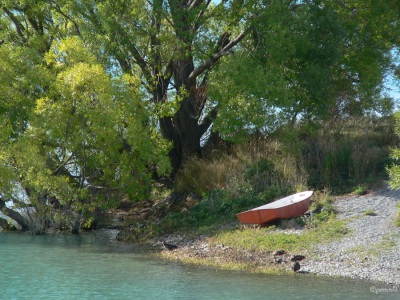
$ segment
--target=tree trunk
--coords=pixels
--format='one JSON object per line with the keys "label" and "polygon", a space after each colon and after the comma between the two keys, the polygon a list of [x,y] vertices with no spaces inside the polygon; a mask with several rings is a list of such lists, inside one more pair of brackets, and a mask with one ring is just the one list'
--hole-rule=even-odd
{"label": "tree trunk", "polygon": [[181,101],[179,109],[173,117],[163,117],[160,121],[161,132],[165,138],[173,142],[173,148],[170,154],[171,160],[175,173],[186,160],[193,156],[201,157],[202,152],[200,144],[200,140],[207,128],[198,123],[205,100],[205,94],[198,91],[196,79],[190,79],[190,75],[194,69],[193,57],[185,60],[180,60],[175,62],[174,67],[173,78],[179,95],[183,90],[186,96]]}
{"label": "tree trunk", "polygon": [[0,228],[2,228],[6,230],[13,230],[16,228],[12,225],[10,225],[7,219],[4,219],[0,217]]}
{"label": "tree trunk", "polygon": [[27,229],[28,227],[25,219],[22,215],[15,211],[6,207],[4,200],[0,199],[0,209],[5,215],[9,217],[15,221],[20,225],[22,229]]}
{"label": "tree trunk", "polygon": [[198,123],[198,119],[191,116],[184,109],[185,104],[182,103],[181,107],[177,113],[172,118],[168,117],[164,117],[160,119],[160,125],[163,137],[173,142],[173,148],[170,153],[171,162],[175,173],[180,167],[184,161],[193,156],[201,157],[202,151],[200,144],[200,139],[203,133]]}

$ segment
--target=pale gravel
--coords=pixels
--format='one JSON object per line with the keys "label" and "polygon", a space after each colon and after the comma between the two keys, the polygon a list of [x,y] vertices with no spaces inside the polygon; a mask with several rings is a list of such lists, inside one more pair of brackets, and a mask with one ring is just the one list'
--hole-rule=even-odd
{"label": "pale gravel", "polygon": [[[352,232],[340,239],[317,247],[314,255],[308,257],[301,266],[302,271],[316,274],[372,280],[400,286],[400,229],[394,225],[399,210],[397,206],[400,201],[400,190],[391,190],[386,186],[365,196],[350,196],[336,199],[334,205],[338,211],[337,218],[348,220],[347,226]],[[376,213],[376,217],[365,215],[366,210],[371,210]]]}

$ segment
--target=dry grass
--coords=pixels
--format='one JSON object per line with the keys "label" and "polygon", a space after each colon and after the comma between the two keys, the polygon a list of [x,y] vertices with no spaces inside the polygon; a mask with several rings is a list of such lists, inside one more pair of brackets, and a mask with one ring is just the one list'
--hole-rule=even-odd
{"label": "dry grass", "polygon": [[397,139],[394,133],[394,127],[393,120],[389,118],[382,118],[380,119],[369,117],[339,120],[341,122],[327,123],[320,127],[316,133],[305,138],[303,159],[305,167],[309,176],[309,185],[315,186],[318,190],[328,186],[335,192],[349,192],[358,185],[385,177],[385,166],[389,161],[389,157],[390,147],[396,143]]}
{"label": "dry grass", "polygon": [[[180,191],[194,191],[202,193],[216,189],[225,189],[233,192],[245,188],[245,173],[249,168],[253,168],[254,177],[247,181],[251,184],[255,184],[259,186],[283,185],[288,186],[295,190],[300,190],[304,188],[306,184],[306,176],[304,171],[294,157],[284,152],[281,144],[276,141],[269,141],[266,139],[256,139],[243,144],[234,145],[229,154],[225,154],[219,155],[211,159],[203,159],[193,158],[186,162],[182,170],[177,177],[177,189]],[[272,164],[270,168],[274,171],[266,174],[265,170],[258,170],[257,164],[265,160]]]}
{"label": "dry grass", "polygon": [[[329,188],[334,192],[349,192],[357,186],[368,181],[373,181],[385,175],[385,167],[389,162],[390,147],[398,140],[394,133],[394,127],[392,119],[377,119],[364,117],[350,119],[322,125],[316,130],[309,132],[301,128],[284,128],[275,134],[275,138],[269,138],[257,137],[245,143],[233,145],[225,152],[216,152],[209,158],[201,159],[195,158],[188,160],[177,177],[177,190],[182,191],[193,191],[202,193],[217,189],[229,190],[234,192],[248,188],[246,184],[252,185],[257,195],[258,187],[275,186],[282,190],[300,191],[308,186],[317,189]],[[243,177],[252,169],[252,180]],[[269,167],[271,172],[266,172],[265,167]]]}

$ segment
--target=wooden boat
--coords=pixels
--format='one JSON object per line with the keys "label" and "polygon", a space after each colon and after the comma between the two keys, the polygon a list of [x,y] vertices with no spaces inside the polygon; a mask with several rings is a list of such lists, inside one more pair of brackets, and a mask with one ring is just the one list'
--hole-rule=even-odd
{"label": "wooden boat", "polygon": [[308,210],[313,192],[311,191],[307,191],[298,193],[278,200],[256,208],[243,212],[242,212],[237,215],[241,223],[248,224],[256,224],[263,225],[274,220],[291,218],[296,216],[300,216]]}

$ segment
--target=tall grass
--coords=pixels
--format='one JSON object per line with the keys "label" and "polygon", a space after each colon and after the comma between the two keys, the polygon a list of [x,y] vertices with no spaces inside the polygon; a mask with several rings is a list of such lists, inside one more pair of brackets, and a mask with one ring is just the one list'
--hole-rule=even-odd
{"label": "tall grass", "polygon": [[390,118],[379,118],[381,119],[363,117],[365,118],[354,118],[331,124],[325,124],[316,133],[306,136],[302,155],[305,169],[309,176],[308,185],[317,189],[328,187],[335,192],[343,192],[348,191],[363,183],[381,178],[386,178],[385,168],[390,161],[389,157],[390,147],[396,143],[397,139],[394,133],[393,120]]}
{"label": "tall grass", "polygon": [[160,227],[164,230],[172,231],[179,228],[181,230],[199,228],[206,230],[221,223],[236,220],[236,214],[241,211],[273,201],[282,196],[305,189],[307,180],[305,172],[295,157],[284,150],[282,143],[264,138],[257,138],[242,144],[232,146],[228,153],[221,153],[209,159],[190,159],[175,179],[178,191],[198,194],[197,203],[190,203],[187,211],[171,213],[168,217],[163,219]]}
{"label": "tall grass", "polygon": [[267,189],[280,191],[283,190],[295,190],[303,188],[306,183],[306,174],[296,160],[295,157],[284,151],[281,143],[263,138],[258,138],[245,143],[233,146],[229,153],[220,154],[210,159],[202,159],[194,158],[186,162],[183,168],[177,177],[177,187],[178,191],[194,191],[198,193],[205,193],[215,189],[226,190],[234,197],[248,193],[257,194],[263,193]]}
{"label": "tall grass", "polygon": [[206,193],[212,190],[218,189],[230,191],[232,197],[240,196],[245,192],[249,192],[258,196],[268,198],[268,193],[279,194],[285,192],[300,190],[308,186],[314,189],[322,189],[327,188],[334,192],[347,192],[361,185],[377,179],[387,177],[385,168],[390,162],[389,156],[391,147],[399,140],[394,133],[394,122],[392,118],[380,118],[364,117],[347,119],[320,125],[310,130],[306,127],[283,128],[270,138],[257,137],[245,143],[232,146],[229,151],[216,154],[208,159],[201,159],[195,158],[187,161],[183,169],[177,177],[177,187],[179,191],[194,191],[198,193]]}

